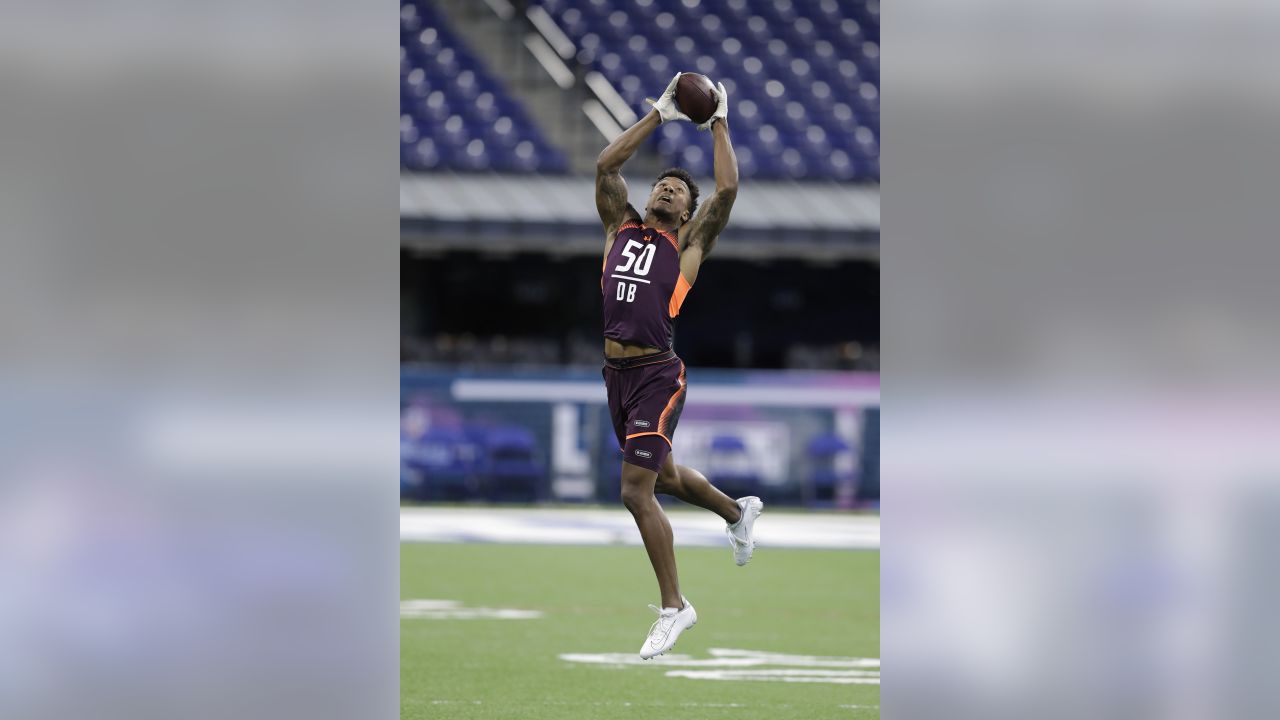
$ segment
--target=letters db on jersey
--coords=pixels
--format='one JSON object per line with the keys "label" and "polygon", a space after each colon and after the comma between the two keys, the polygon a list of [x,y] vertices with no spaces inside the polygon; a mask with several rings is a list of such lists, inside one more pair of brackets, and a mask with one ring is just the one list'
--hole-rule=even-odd
{"label": "letters db on jersey", "polygon": [[632,221],[621,226],[603,266],[602,289],[604,297],[605,337],[622,342],[664,349],[670,349],[673,335],[673,322],[691,286],[680,272],[680,256],[675,235]]}

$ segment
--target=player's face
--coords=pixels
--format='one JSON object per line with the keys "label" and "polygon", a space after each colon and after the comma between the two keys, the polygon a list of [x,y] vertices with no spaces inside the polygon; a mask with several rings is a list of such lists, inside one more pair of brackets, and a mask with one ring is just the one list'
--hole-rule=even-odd
{"label": "player's face", "polygon": [[658,215],[677,219],[682,223],[689,219],[688,209],[690,202],[690,192],[688,187],[681,179],[674,177],[663,177],[654,187],[649,200],[649,208]]}

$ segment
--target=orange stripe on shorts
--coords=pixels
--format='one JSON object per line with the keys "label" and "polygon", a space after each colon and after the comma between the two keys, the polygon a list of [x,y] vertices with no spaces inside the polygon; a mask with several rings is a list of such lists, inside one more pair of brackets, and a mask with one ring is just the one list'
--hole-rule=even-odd
{"label": "orange stripe on shorts", "polygon": [[636,433],[625,436],[625,439],[628,440],[637,437],[643,436],[656,435],[663,438],[667,442],[670,447],[672,441],[660,432],[653,432],[651,431],[649,432]]}
{"label": "orange stripe on shorts", "polygon": [[681,361],[681,371],[679,375],[679,389],[672,395],[660,416],[659,423],[659,433],[666,437],[666,424],[671,412],[674,408],[678,399],[682,396],[686,389],[687,385],[685,378],[685,366]]}

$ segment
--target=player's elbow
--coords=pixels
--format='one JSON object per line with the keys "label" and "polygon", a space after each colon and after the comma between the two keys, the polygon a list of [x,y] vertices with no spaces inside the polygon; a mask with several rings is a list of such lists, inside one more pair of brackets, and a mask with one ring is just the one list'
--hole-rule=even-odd
{"label": "player's elbow", "polygon": [[735,201],[738,191],[738,186],[737,177],[717,183],[717,195],[721,197],[727,202],[731,204]]}
{"label": "player's elbow", "polygon": [[620,169],[621,165],[614,153],[611,153],[607,147],[597,158],[596,167],[597,174],[604,175],[615,173]]}

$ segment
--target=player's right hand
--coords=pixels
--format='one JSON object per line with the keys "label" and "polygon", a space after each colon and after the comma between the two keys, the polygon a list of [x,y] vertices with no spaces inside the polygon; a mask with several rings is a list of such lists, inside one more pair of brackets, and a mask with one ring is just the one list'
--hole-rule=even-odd
{"label": "player's right hand", "polygon": [[698,130],[710,130],[714,123],[718,119],[723,120],[727,118],[728,109],[727,94],[723,83],[717,83],[717,108],[711,117],[704,123],[697,126]]}
{"label": "player's right hand", "polygon": [[645,99],[659,113],[662,123],[674,120],[682,120],[691,121],[690,117],[680,111],[675,102],[675,93],[677,85],[682,73],[677,73],[673,78],[659,100]]}

